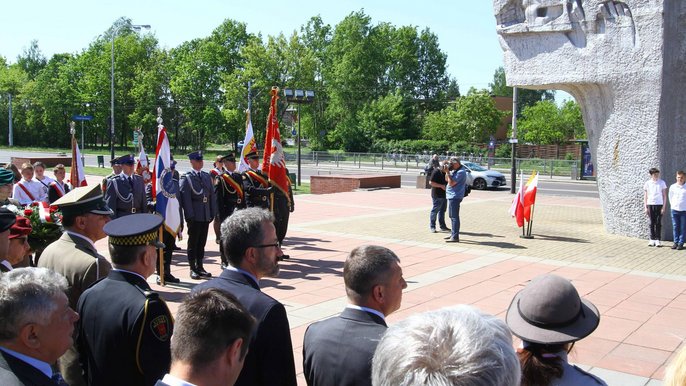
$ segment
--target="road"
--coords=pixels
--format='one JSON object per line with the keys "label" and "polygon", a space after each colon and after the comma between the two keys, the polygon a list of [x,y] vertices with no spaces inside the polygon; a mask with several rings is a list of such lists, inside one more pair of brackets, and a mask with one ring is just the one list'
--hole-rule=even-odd
{"label": "road", "polygon": [[[341,163],[338,168],[333,164],[324,164],[316,165],[304,162],[301,166],[301,182],[309,182],[309,177],[313,175],[348,174],[400,174],[402,187],[416,187],[419,170],[412,170],[407,171],[403,168],[356,167],[352,165],[345,166]],[[578,181],[572,180],[567,177],[551,177],[540,175],[538,193],[544,195],[549,195],[583,197],[598,197],[597,184],[593,181]],[[0,163],[8,163],[12,157],[34,157],[39,156],[54,157],[58,154],[44,152],[22,151],[0,150]],[[190,162],[185,159],[178,159],[177,169],[181,172],[190,171]],[[85,166],[98,166],[96,155],[85,155]],[[510,176],[505,174],[509,185],[492,191],[497,194],[509,194],[510,188]],[[290,172],[297,173],[297,165],[289,164]],[[105,154],[105,166],[109,168],[109,155]],[[205,165],[206,169],[211,167],[211,161],[206,161]],[[526,182],[529,176],[524,176]]]}

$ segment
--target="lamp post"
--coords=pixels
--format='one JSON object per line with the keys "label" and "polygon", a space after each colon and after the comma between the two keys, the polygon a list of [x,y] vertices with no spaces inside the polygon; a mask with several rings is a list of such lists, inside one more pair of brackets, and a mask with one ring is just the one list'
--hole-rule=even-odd
{"label": "lamp post", "polygon": [[284,88],[284,95],[288,103],[293,103],[297,105],[298,122],[297,141],[298,146],[297,155],[297,185],[301,187],[301,129],[300,104],[311,104],[314,100],[315,92],[311,90],[294,89]]}
{"label": "lamp post", "polygon": [[9,146],[12,147],[13,145],[13,129],[12,108],[12,96],[11,92],[8,96],[9,109],[8,113],[9,127],[9,137],[8,135],[9,142]]}
{"label": "lamp post", "polygon": [[518,92],[518,88],[514,86],[513,91],[513,99],[512,132],[512,136],[510,140],[511,146],[511,187],[510,191],[512,195],[516,193],[516,178],[517,180],[516,171],[516,146],[518,141],[517,136],[517,126]]}
{"label": "lamp post", "polygon": [[114,105],[114,61],[114,45],[116,36],[119,31],[123,26],[127,26],[136,31],[140,31],[142,29],[149,29],[152,27],[149,25],[142,25],[124,24],[126,25],[121,25],[113,30],[112,34],[111,47],[111,111],[110,124],[111,160],[115,158],[114,145],[115,118]]}

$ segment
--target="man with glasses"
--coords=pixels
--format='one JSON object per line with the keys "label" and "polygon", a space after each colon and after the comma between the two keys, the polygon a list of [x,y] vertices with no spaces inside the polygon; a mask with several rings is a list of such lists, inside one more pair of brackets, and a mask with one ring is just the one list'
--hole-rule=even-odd
{"label": "man with glasses", "polygon": [[[69,284],[66,292],[71,309],[76,309],[78,301],[83,292],[98,280],[107,276],[112,268],[108,260],[98,253],[94,243],[105,237],[104,227],[110,220],[112,212],[105,202],[98,184],[84,187],[78,187],[56,200],[53,204],[61,210],[64,233],[59,239],[47,246],[38,262],[38,266],[50,269],[64,276]],[[85,385],[77,351],[75,347],[71,347],[59,360],[60,371],[69,385],[74,386]]]}
{"label": "man with glasses", "polygon": [[257,324],[244,365],[236,384],[240,386],[245,385],[293,386],[297,384],[295,373],[293,352],[289,324],[284,306],[276,300],[260,291],[259,280],[265,277],[277,277],[279,272],[279,262],[283,255],[278,242],[272,213],[256,207],[237,211],[223,222],[221,229],[221,241],[224,253],[230,264],[218,277],[196,286],[192,292],[196,292],[208,288],[218,288],[234,295],[248,310],[256,320]]}

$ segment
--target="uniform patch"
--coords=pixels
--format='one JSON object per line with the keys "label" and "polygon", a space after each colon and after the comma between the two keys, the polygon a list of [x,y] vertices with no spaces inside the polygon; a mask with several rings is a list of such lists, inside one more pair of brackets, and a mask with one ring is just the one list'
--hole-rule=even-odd
{"label": "uniform patch", "polygon": [[163,342],[167,341],[169,338],[169,321],[166,315],[160,315],[152,320],[150,324],[150,328],[154,336],[159,340]]}

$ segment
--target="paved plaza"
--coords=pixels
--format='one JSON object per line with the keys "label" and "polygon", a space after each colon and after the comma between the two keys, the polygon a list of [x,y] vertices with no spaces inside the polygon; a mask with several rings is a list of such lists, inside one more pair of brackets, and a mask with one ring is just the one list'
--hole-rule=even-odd
{"label": "paved plaza", "polygon": [[[285,304],[290,320],[299,384],[306,385],[302,373],[302,338],[308,323],[338,314],[346,304],[342,273],[343,263],[350,249],[362,244],[377,244],[390,248],[398,254],[408,284],[401,309],[388,318],[390,325],[415,313],[456,304],[470,304],[502,318],[512,298],[534,275],[554,273],[570,279],[582,295],[593,301],[602,314],[599,328],[590,336],[575,345],[571,360],[603,378],[611,385],[659,385],[667,363],[686,337],[686,326],[683,322],[686,306],[686,251],[647,247],[647,241],[604,234],[599,199],[562,197],[539,195],[535,209],[534,239],[519,239],[520,230],[507,212],[513,196],[506,191],[475,191],[463,201],[461,243],[448,245],[442,238],[448,233],[429,233],[428,215],[431,204],[428,190],[403,188],[322,195],[297,195],[284,250],[292,257],[281,264],[281,277],[262,281],[264,291]],[[195,282],[188,278],[188,266],[183,249],[175,254],[172,270],[183,282],[165,287],[153,286],[166,299],[174,314],[183,296]],[[215,275],[220,273],[218,248],[211,233],[207,245],[208,249],[205,267]],[[107,254],[106,241],[102,240],[96,245],[103,254]],[[178,244],[185,249],[185,239]]]}

